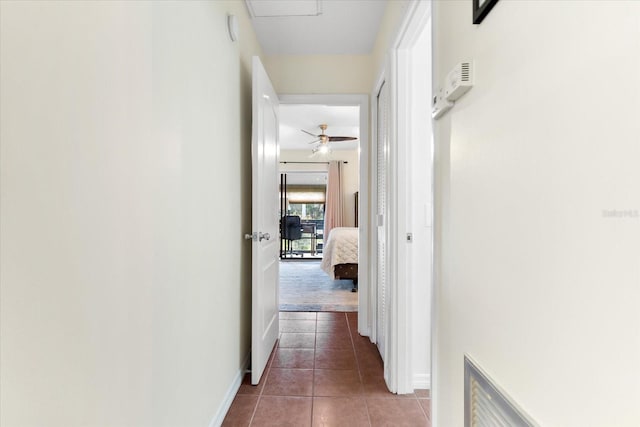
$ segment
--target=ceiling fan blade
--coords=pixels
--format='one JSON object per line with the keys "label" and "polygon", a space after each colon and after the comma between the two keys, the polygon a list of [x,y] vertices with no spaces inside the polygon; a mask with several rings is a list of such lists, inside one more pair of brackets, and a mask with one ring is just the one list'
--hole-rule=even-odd
{"label": "ceiling fan blade", "polygon": [[317,139],[308,143],[309,144],[313,144],[317,143],[321,141],[321,139]]}
{"label": "ceiling fan blade", "polygon": [[317,138],[319,136],[315,134],[314,134],[303,129],[301,129],[301,131],[307,134]]}
{"label": "ceiling fan blade", "polygon": [[356,140],[359,138],[355,137],[336,136],[330,136],[329,139],[330,142],[334,142],[349,141]]}

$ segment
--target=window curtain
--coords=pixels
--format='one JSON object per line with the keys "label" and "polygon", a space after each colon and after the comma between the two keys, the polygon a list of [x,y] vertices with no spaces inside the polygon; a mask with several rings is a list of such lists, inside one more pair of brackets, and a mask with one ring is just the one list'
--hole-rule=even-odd
{"label": "window curtain", "polygon": [[342,175],[342,162],[338,161],[331,161],[329,164],[326,197],[324,228],[324,232],[325,246],[331,229],[343,226],[343,206]]}

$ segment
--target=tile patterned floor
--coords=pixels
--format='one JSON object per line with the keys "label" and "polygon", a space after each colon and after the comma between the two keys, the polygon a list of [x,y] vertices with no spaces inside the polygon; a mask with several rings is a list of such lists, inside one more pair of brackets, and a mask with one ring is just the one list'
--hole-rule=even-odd
{"label": "tile patterned floor", "polygon": [[357,333],[357,313],[317,312],[280,312],[280,339],[272,354],[261,382],[258,386],[250,386],[250,375],[246,375],[222,426],[425,426],[430,427],[430,394],[428,390],[419,390],[409,395],[394,395],[388,391],[384,382],[382,362],[375,346]]}

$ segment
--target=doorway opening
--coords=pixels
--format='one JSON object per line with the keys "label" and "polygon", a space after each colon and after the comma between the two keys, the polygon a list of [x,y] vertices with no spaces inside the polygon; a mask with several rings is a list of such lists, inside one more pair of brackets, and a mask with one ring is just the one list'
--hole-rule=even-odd
{"label": "doorway opening", "polygon": [[[358,102],[348,106],[343,103],[318,102],[313,99],[295,100],[283,95],[280,107],[280,190],[279,194],[281,235],[279,302],[280,311],[324,311],[357,312],[359,295],[357,291],[359,258],[358,241],[360,174],[361,107]],[[355,246],[347,258],[336,255],[337,251],[333,248],[341,242],[340,231],[355,235]],[[351,274],[340,274],[341,270],[335,270],[337,264],[347,264],[351,264]],[[328,245],[330,235],[333,243]]]}

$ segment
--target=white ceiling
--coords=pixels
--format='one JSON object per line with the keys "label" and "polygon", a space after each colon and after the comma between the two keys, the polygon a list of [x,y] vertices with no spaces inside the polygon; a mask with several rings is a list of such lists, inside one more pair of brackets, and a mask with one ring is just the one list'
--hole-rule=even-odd
{"label": "white ceiling", "polygon": [[[319,124],[328,124],[326,134],[332,136],[350,136],[359,137],[359,106],[353,106],[300,105],[295,104],[280,104],[280,150],[306,150],[311,151],[315,145],[308,142],[315,141],[313,137],[300,131],[303,129],[316,135],[321,133]],[[353,150],[358,148],[359,140],[354,141],[334,142],[330,143],[331,150]]]}
{"label": "white ceiling", "polygon": [[[244,0],[252,17],[252,23],[264,52],[269,55],[278,54],[305,55],[310,54],[367,54],[371,53],[387,2],[387,0]],[[284,150],[306,150],[310,152],[315,145],[308,145],[315,138],[300,131],[300,128],[317,135],[321,133],[320,124],[328,124],[326,134],[332,136],[352,136],[359,137],[359,107],[308,105],[292,105],[280,104],[280,147]],[[358,148],[359,140],[346,142],[331,142],[331,150],[352,150]]]}
{"label": "white ceiling", "polygon": [[252,19],[253,26],[264,53],[268,55],[281,54],[299,55],[314,54],[368,54],[372,52],[375,40],[386,5],[387,0],[245,0]]}

